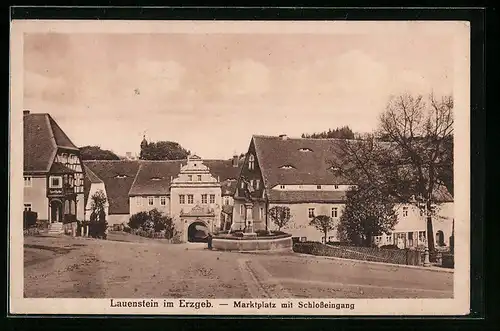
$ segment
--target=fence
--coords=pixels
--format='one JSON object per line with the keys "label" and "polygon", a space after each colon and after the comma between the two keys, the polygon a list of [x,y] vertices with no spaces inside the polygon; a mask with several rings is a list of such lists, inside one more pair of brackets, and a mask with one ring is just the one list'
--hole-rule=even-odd
{"label": "fence", "polygon": [[384,249],[373,247],[333,246],[326,245],[316,242],[306,242],[302,243],[294,243],[293,248],[294,252],[309,254],[320,256],[329,256],[342,258],[378,262],[390,263],[408,265],[422,265],[422,260],[423,256],[422,252],[416,250],[402,249]]}

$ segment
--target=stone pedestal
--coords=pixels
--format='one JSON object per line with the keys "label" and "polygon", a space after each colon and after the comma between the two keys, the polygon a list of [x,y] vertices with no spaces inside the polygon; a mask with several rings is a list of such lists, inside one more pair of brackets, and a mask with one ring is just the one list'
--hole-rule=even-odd
{"label": "stone pedestal", "polygon": [[254,233],[253,215],[253,204],[251,203],[245,203],[246,215],[245,233]]}

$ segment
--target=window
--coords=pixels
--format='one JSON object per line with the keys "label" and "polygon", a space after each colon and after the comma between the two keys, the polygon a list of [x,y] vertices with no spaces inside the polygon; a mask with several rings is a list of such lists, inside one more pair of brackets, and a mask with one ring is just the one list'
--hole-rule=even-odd
{"label": "window", "polygon": [[254,181],[252,178],[250,181],[250,185],[253,189],[255,186],[254,185]]}
{"label": "window", "polygon": [[202,181],[202,176],[201,175],[197,175],[197,177],[198,181]]}
{"label": "window", "polygon": [[260,209],[260,216],[259,214],[260,218],[258,219],[263,220],[264,220],[265,216],[264,215],[264,209],[262,206]]}
{"label": "window", "polygon": [[32,185],[32,177],[30,176],[24,176],[24,187],[31,187]]}
{"label": "window", "polygon": [[388,243],[392,243],[392,234],[390,233],[386,235],[386,242]]}
{"label": "window", "polygon": [[188,204],[193,204],[193,196],[194,195],[191,194],[187,195]]}
{"label": "window", "polygon": [[255,159],[253,154],[250,154],[249,159],[248,168],[249,170],[253,170],[255,165]]}
{"label": "window", "polygon": [[322,243],[325,244],[325,237],[322,237],[321,240]]}
{"label": "window", "polygon": [[338,216],[338,209],[337,207],[333,207],[332,210],[332,218],[337,218]]}
{"label": "window", "polygon": [[333,236],[329,236],[328,239],[329,242],[333,242],[335,239],[335,237]]}
{"label": "window", "polygon": [[179,203],[181,204],[185,204],[185,195],[179,195]]}
{"label": "window", "polygon": [[32,206],[31,203],[25,203],[24,206],[24,211],[31,211],[32,209],[31,210]]}
{"label": "window", "polygon": [[243,218],[245,214],[245,207],[242,203],[242,205],[240,205],[240,216]]}
{"label": "window", "polygon": [[280,189],[285,189],[285,185],[280,185]]}
{"label": "window", "polygon": [[142,206],[142,197],[138,197],[134,198],[136,199],[136,205],[138,206]]}
{"label": "window", "polygon": [[192,181],[192,175],[188,175],[188,181]]}
{"label": "window", "polygon": [[154,206],[154,197],[150,196],[149,198],[148,196],[148,205],[152,206],[153,204]]}
{"label": "window", "polygon": [[284,165],[279,168],[281,169],[296,169],[291,165]]}
{"label": "window", "polygon": [[334,188],[337,189],[339,188],[339,185],[334,185]]}
{"label": "window", "polygon": [[426,241],[426,232],[424,231],[419,231],[419,243],[425,243]]}
{"label": "window", "polygon": [[403,207],[403,213],[402,211],[403,217],[407,217],[408,215],[408,207]]}
{"label": "window", "polygon": [[62,188],[62,178],[60,177],[51,177],[50,180],[50,188]]}
{"label": "window", "polygon": [[317,189],[321,189],[323,187],[321,185],[317,185]]}
{"label": "window", "polygon": [[215,202],[215,194],[211,194],[210,197],[210,204],[214,204]]}
{"label": "window", "polygon": [[308,216],[309,218],[313,218],[314,216],[315,208],[309,208],[308,211]]}
{"label": "window", "polygon": [[207,204],[207,194],[202,194],[201,199],[202,204]]}
{"label": "window", "polygon": [[241,181],[241,189],[244,189],[245,185],[244,181]]}
{"label": "window", "polygon": [[166,198],[165,196],[161,196],[160,199],[160,205],[165,206],[166,204]]}
{"label": "window", "polygon": [[229,205],[229,198],[227,197],[225,197],[225,205]]}
{"label": "window", "polygon": [[307,237],[301,237],[300,240],[302,242],[306,242],[307,241]]}
{"label": "window", "polygon": [[256,182],[255,187],[257,189],[259,189],[260,185],[260,179],[256,179],[255,184]]}

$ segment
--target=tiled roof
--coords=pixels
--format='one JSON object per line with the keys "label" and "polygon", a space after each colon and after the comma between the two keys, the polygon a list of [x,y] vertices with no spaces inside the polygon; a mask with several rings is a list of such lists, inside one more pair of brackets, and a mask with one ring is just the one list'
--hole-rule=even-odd
{"label": "tiled roof", "polygon": [[323,202],[330,203],[336,203],[345,202],[346,195],[345,191],[291,191],[269,190],[268,196],[269,202],[274,203],[302,203],[315,202],[319,203]]}
{"label": "tiled roof", "polygon": [[[297,185],[338,184],[336,185],[349,184],[346,179],[331,170],[331,160],[337,158],[333,147],[337,139],[327,139],[291,138],[283,139],[279,137],[259,136],[253,136],[253,140],[255,147],[260,169],[261,169],[266,188],[268,189],[280,184]],[[292,166],[288,170],[286,166]]]}
{"label": "tiled roof", "polygon": [[136,176],[139,166],[139,161],[117,160],[118,161],[105,160],[107,161],[101,160],[97,161],[84,161],[85,166],[89,169],[99,178],[104,182],[109,204],[109,214],[129,214],[129,200],[128,193]]}
{"label": "tiled roof", "polygon": [[66,166],[61,163],[57,162],[54,162],[51,167],[50,170],[51,173],[58,174],[64,174],[75,173],[75,171]]}
{"label": "tiled roof", "polygon": [[33,114],[23,115],[24,133],[24,172],[48,172],[57,151],[57,147],[74,149],[78,149],[70,140],[51,116],[45,113],[35,113]]}
{"label": "tiled roof", "polygon": [[103,182],[88,166],[84,164],[85,174],[90,183],[103,183]]}
{"label": "tiled roof", "polygon": [[128,194],[130,196],[149,194],[154,195],[168,195],[170,194],[169,190],[172,176],[176,176],[179,174],[181,165],[185,163],[185,161],[179,160],[172,160],[168,161],[140,161],[140,166],[136,177]]}
{"label": "tiled roof", "polygon": [[[175,178],[180,172],[180,166],[186,164],[186,160],[167,160],[163,161],[140,161],[140,167],[136,178],[129,192],[129,196],[144,195],[150,194],[153,195],[165,195],[170,194],[170,189],[171,177]],[[230,179],[236,179],[239,174],[240,167],[233,167],[231,160],[203,160],[203,164],[207,166],[212,175],[219,178],[221,182]]]}

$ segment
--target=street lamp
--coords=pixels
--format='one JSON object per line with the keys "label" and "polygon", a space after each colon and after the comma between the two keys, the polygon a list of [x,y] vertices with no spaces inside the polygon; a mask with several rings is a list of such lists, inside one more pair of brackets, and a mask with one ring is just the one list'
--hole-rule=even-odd
{"label": "street lamp", "polygon": [[427,203],[424,203],[424,212],[425,228],[424,226],[425,231],[424,234],[425,232],[424,239],[425,237],[424,245],[425,243],[424,254],[424,261],[423,265],[424,267],[428,267],[432,264],[430,264],[429,253],[428,241],[427,226],[427,222],[428,212]]}

